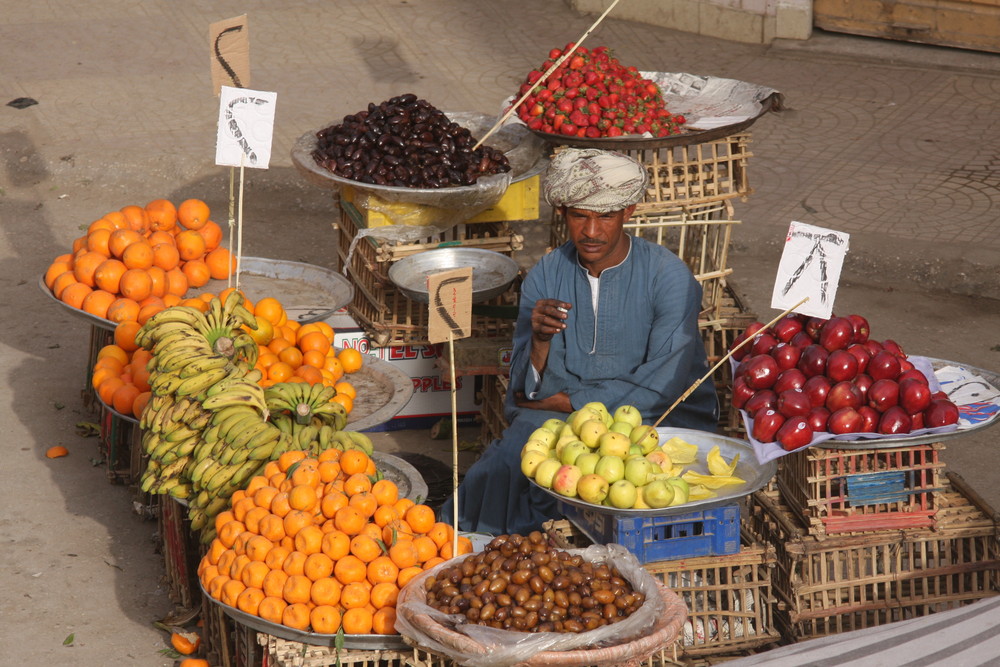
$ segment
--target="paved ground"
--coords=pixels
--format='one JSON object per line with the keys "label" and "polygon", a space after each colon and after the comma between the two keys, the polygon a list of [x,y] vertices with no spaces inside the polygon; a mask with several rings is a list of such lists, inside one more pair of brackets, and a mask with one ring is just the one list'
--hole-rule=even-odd
{"label": "paved ground", "polygon": [[[244,253],[333,265],[335,208],[330,194],[304,183],[291,165],[288,152],[295,138],[375,102],[412,90],[442,109],[492,112],[548,50],[578,37],[592,21],[556,1],[342,0],[335,2],[128,2],[27,3],[0,1],[0,102],[28,96],[39,103],[28,108],[0,107],[0,213],[0,272],[5,317],[0,322],[1,365],[7,390],[0,417],[8,442],[1,471],[0,578],[6,592],[0,615],[1,664],[96,665],[167,665],[162,634],[150,625],[173,607],[159,584],[161,559],[150,550],[155,525],[133,515],[125,489],[108,485],[101,469],[93,466],[94,441],[76,436],[73,424],[90,418],[79,401],[88,345],[86,324],[41,298],[36,281],[52,257],[64,252],[86,224],[110,210],[160,197],[205,199],[219,212],[227,207],[227,171],[213,165],[218,102],[211,94],[207,41],[209,23],[246,12],[250,16],[252,88],[278,92],[272,168],[247,173]],[[996,194],[1000,179],[1000,60],[997,56],[821,34],[804,43],[780,43],[766,47],[725,42],[610,18],[589,41],[613,47],[621,60],[649,70],[694,72],[766,84],[785,93],[786,109],[755,124],[749,177],[756,192],[735,207],[742,224],[734,238],[735,283],[753,311],[766,314],[782,237],[791,219],[851,232],[852,246],[837,306],[868,315],[878,336],[898,339],[907,350],[1000,371],[1000,204]],[[951,444],[945,459],[996,504],[1000,503],[993,451],[996,433]],[[380,448],[424,449],[425,433],[379,435]],[[49,462],[42,453],[56,442],[70,446],[71,457]]]}

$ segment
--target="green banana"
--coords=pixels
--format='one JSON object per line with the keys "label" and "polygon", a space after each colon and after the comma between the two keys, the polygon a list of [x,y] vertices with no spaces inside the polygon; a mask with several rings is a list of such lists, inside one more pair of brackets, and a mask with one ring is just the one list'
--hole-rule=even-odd
{"label": "green banana", "polygon": [[196,375],[220,368],[224,368],[229,365],[230,361],[227,357],[219,354],[211,354],[211,355],[194,360],[184,366],[180,372],[181,377],[189,378]]}
{"label": "green banana", "polygon": [[262,415],[266,415],[268,411],[257,386],[258,392],[242,391],[236,391],[226,392],[205,398],[203,405],[207,409],[211,410],[234,405],[242,405],[257,408]]}
{"label": "green banana", "polygon": [[356,431],[346,431],[346,432],[352,441],[369,456],[371,456],[374,450],[373,443],[367,435]]}
{"label": "green banana", "polygon": [[260,391],[263,402],[263,391],[256,381],[252,381],[243,376],[232,375],[220,380],[206,390],[206,397],[213,397],[233,390],[240,391]]}
{"label": "green banana", "polygon": [[185,378],[177,387],[175,393],[178,396],[196,395],[206,390],[217,382],[228,376],[228,370],[224,367],[209,370],[203,373]]}
{"label": "green banana", "polygon": [[248,479],[254,475],[263,465],[260,461],[250,460],[245,460],[237,469],[234,474],[230,479],[228,483],[229,490],[231,488],[230,495],[237,489],[242,487]]}
{"label": "green banana", "polygon": [[244,445],[247,449],[253,449],[272,440],[276,440],[280,432],[274,425],[268,422],[262,422],[264,427],[256,432]]}
{"label": "green banana", "polygon": [[240,468],[242,465],[226,465],[217,473],[207,480],[203,482],[205,487],[210,493],[217,490],[224,485],[228,483]]}
{"label": "green banana", "polygon": [[225,423],[220,429],[220,438],[228,443],[233,442],[237,434],[243,432],[252,428],[256,425],[266,423],[261,420],[259,413],[252,413],[247,415],[233,419]]}
{"label": "green banana", "polygon": [[278,446],[282,439],[281,434],[278,434],[271,440],[257,446],[249,450],[248,455],[248,460],[266,460],[271,458],[275,450]]}
{"label": "green banana", "polygon": [[179,479],[179,475],[183,471],[190,459],[187,455],[176,459],[175,461],[161,469],[158,476],[160,480],[167,480],[175,478]]}
{"label": "green banana", "polygon": [[310,449],[314,440],[318,434],[318,429],[311,425],[304,425],[299,431],[296,437],[296,443],[300,449]]}
{"label": "green banana", "polygon": [[196,464],[188,473],[188,477],[193,484],[198,484],[201,480],[204,474],[217,461],[213,458],[207,457],[198,459],[196,454],[195,456]]}
{"label": "green banana", "polygon": [[237,448],[244,448],[250,440],[261,433],[265,433],[274,428],[271,424],[265,421],[256,421],[256,422],[241,430],[234,433],[228,438],[230,445]]}
{"label": "green banana", "polygon": [[198,408],[201,412],[186,422],[189,427],[199,431],[203,431],[209,427],[213,413],[201,409],[200,404]]}
{"label": "green banana", "polygon": [[209,484],[214,477],[227,468],[227,466],[217,460],[213,460],[212,465],[207,468],[202,475],[199,484],[201,489],[205,489],[211,497],[215,487],[210,487]]}
{"label": "green banana", "polygon": [[190,526],[193,531],[199,531],[206,526],[208,520],[207,515],[202,508],[195,508],[189,507],[188,516],[190,522]]}

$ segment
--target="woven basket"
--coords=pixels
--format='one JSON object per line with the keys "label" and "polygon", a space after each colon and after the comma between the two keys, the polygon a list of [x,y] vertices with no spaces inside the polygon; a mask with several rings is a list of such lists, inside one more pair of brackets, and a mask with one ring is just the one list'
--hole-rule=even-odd
{"label": "woven basket", "polygon": [[[675,642],[687,617],[687,609],[681,598],[663,584],[656,584],[665,605],[665,610],[645,636],[624,644],[599,648],[564,651],[540,651],[526,661],[518,663],[513,667],[613,667],[617,666],[638,667],[655,652],[668,648]],[[406,615],[409,622],[457,653],[467,655],[489,655],[492,649],[463,634],[441,624],[425,615],[409,612],[406,606],[399,606],[397,613]],[[427,592],[421,587],[416,587],[413,592],[415,602],[425,602]],[[403,640],[412,645],[414,641],[404,635]]]}

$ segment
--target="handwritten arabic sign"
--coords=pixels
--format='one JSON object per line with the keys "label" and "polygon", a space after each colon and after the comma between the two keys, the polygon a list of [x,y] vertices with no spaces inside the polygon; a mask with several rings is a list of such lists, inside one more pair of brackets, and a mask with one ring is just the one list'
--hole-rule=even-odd
{"label": "handwritten arabic sign", "polygon": [[805,315],[824,318],[831,318],[844,259],[849,248],[849,234],[793,221],[790,225],[779,266],[772,296],[771,308],[786,311],[804,298],[809,299],[795,311]]}
{"label": "handwritten arabic sign", "polygon": [[249,39],[247,16],[243,15],[213,23],[209,26],[209,37],[211,49],[211,69],[213,88],[216,95],[220,94],[221,87],[227,85],[239,88],[250,86]]}
{"label": "handwritten arabic sign", "polygon": [[223,86],[221,90],[217,140],[216,164],[237,167],[241,166],[266,169],[270,159],[276,99],[276,92],[266,92]]}
{"label": "handwritten arabic sign", "polygon": [[450,337],[457,340],[468,337],[471,332],[472,276],[471,266],[430,274],[427,278],[429,301],[428,340],[432,343],[446,342]]}

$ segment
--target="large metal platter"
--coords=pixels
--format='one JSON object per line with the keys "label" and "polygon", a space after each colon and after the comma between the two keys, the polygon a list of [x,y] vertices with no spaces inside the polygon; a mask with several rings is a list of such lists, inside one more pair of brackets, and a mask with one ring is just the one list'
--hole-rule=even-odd
{"label": "large metal platter", "polygon": [[[458,186],[446,188],[409,188],[368,184],[339,176],[317,164],[312,156],[317,144],[316,133],[329,125],[303,134],[295,143],[291,153],[293,163],[299,171],[310,183],[325,188],[338,189],[344,185],[395,201],[407,201],[412,203],[436,205],[447,207],[446,199],[450,197],[468,198],[476,192],[477,186]],[[549,164],[544,142],[530,133],[524,125],[509,124],[501,128],[487,139],[486,144],[504,152],[511,164],[511,182],[518,182],[541,173]],[[476,112],[445,112],[450,119],[469,130],[476,139],[483,137],[495,123],[495,117]],[[480,180],[491,178],[483,176]]]}
{"label": "large metal platter", "polygon": [[389,278],[407,298],[425,303],[430,302],[426,279],[432,274],[453,269],[472,267],[472,303],[481,303],[501,294],[506,290],[518,275],[519,265],[511,258],[496,251],[478,248],[444,247],[429,250],[402,258],[390,266],[388,273]]}
{"label": "large metal platter", "polygon": [[[243,257],[241,261],[239,288],[252,302],[269,296],[280,300],[289,318],[305,324],[326,319],[352,301],[354,288],[345,276],[328,268],[292,261],[252,257]],[[56,298],[45,284],[43,275],[38,282],[40,288],[52,301],[93,325],[106,330],[115,330],[116,323],[72,307]],[[208,292],[217,294],[230,285],[227,280],[211,280],[201,288],[189,290],[188,296]]]}
{"label": "large metal platter", "polygon": [[[203,597],[221,608],[225,614],[238,623],[259,632],[290,641],[317,646],[334,647],[338,634],[322,634],[299,630],[268,621],[256,615],[252,615],[225,604],[209,595],[204,586],[199,583]],[[373,650],[404,650],[409,648],[400,635],[356,634],[343,634],[344,649]]]}
{"label": "large metal platter", "polygon": [[[836,449],[881,449],[935,443],[982,430],[1000,422],[1000,412],[989,420],[968,426],[960,425],[955,429],[946,431],[934,430],[930,433],[900,437],[882,436],[871,438],[852,438],[846,435],[844,439],[836,438],[819,443],[813,446]],[[966,364],[933,358],[925,357],[935,370],[948,366],[952,366],[964,369],[987,380],[995,388],[1000,389],[1000,374]]]}
{"label": "large metal platter", "polygon": [[404,497],[419,503],[426,501],[428,494],[428,487],[418,470],[405,460],[395,455],[374,451],[372,456],[377,468],[387,478],[397,485],[400,497]]}
{"label": "large metal platter", "polygon": [[561,502],[594,513],[627,517],[649,517],[678,515],[732,504],[765,486],[777,472],[777,461],[759,464],[749,442],[708,432],[689,429],[657,427],[661,444],[676,436],[691,444],[698,445],[698,460],[684,469],[709,475],[705,461],[707,453],[717,444],[722,455],[728,462],[739,453],[740,457],[734,475],[745,480],[746,484],[725,486],[715,491],[718,495],[713,498],[689,502],[682,505],[657,509],[622,509],[588,503],[577,498],[568,498],[537,484],[532,479],[533,484]]}

